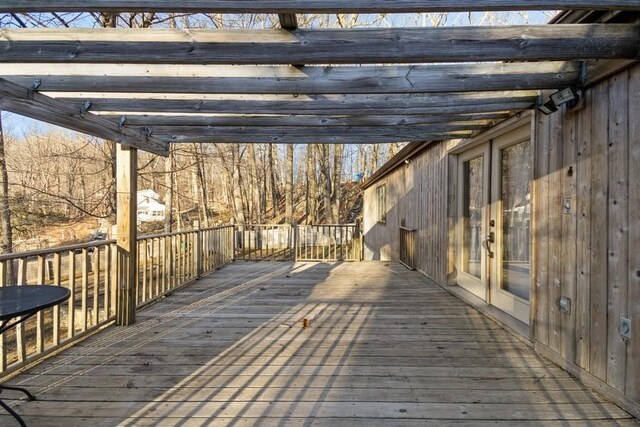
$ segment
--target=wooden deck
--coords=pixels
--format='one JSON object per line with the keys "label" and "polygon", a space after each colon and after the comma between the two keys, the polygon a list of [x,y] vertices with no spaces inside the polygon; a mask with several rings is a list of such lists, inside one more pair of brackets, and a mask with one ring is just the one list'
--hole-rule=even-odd
{"label": "wooden deck", "polygon": [[[417,273],[393,263],[375,262],[322,264],[246,263],[239,261],[141,311],[135,326],[108,329],[8,382],[25,386],[37,394],[37,402],[9,401],[30,426],[131,426],[164,425],[197,426],[252,425],[275,426],[396,426],[439,425],[473,426],[502,424],[506,426],[575,425],[638,425],[627,413],[588,390],[562,370],[539,357],[509,333]],[[0,426],[17,425],[12,418],[0,414]],[[309,328],[303,328],[303,319],[309,319]],[[6,390],[0,397],[8,398],[12,395]]]}

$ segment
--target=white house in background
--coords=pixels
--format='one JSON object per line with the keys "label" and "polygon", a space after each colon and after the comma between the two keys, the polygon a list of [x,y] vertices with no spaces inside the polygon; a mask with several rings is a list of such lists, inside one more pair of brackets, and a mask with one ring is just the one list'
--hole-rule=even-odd
{"label": "white house in background", "polygon": [[163,221],[165,217],[165,205],[160,202],[160,196],[152,190],[142,190],[137,192],[137,221],[140,222],[159,221]]}

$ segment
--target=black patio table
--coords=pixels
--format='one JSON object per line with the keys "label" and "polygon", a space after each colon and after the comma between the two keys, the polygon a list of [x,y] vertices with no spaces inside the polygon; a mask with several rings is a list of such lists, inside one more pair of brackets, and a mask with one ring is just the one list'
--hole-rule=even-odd
{"label": "black patio table", "polygon": [[[21,323],[33,316],[41,310],[54,306],[68,299],[70,295],[69,289],[57,286],[43,285],[25,285],[23,286],[12,286],[0,287],[0,334]],[[20,387],[8,386],[0,385],[0,394],[3,389],[19,391],[25,394],[29,400],[35,400],[35,396],[25,389]],[[16,419],[22,427],[26,427],[26,425],[20,416],[11,408],[0,399],[0,405]]]}

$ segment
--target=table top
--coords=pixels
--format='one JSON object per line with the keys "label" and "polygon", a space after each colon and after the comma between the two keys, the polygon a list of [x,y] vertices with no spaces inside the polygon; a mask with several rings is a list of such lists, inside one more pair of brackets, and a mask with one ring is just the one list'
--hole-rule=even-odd
{"label": "table top", "polygon": [[11,286],[0,287],[0,321],[8,320],[12,318],[29,314],[58,304],[69,298],[70,293],[69,289],[63,287],[46,285],[28,285],[18,286],[15,285]]}

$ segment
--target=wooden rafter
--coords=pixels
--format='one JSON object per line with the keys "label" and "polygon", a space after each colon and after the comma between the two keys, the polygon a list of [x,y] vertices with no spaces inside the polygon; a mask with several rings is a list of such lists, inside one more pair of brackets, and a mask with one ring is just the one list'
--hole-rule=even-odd
{"label": "wooden rafter", "polygon": [[611,10],[638,10],[640,6],[637,0],[461,0],[285,0],[156,0],[4,0],[0,5],[0,12],[104,11],[117,12],[138,12],[143,11],[188,13],[205,12],[230,13],[367,13],[384,12],[389,13],[412,12],[485,11],[530,10],[588,10],[592,9]]}
{"label": "wooden rafter", "polygon": [[[91,98],[91,111],[102,112],[112,112],[120,114],[137,113],[233,113],[256,114],[325,115],[358,114],[385,115],[432,114],[436,115],[490,113],[494,112],[515,111],[532,108],[537,98],[482,102],[478,99],[474,102],[461,100],[455,101],[440,100],[436,102],[393,104],[385,104],[381,102],[365,102],[341,103],[332,101],[324,102],[320,100],[311,102],[285,101],[253,101],[225,100],[217,101],[158,99]],[[67,103],[80,105],[81,101],[77,98],[60,98]]]}
{"label": "wooden rafter", "polygon": [[278,16],[280,25],[282,29],[290,31],[297,29],[298,27],[297,19],[296,14],[279,14]]}
{"label": "wooden rafter", "polygon": [[[405,66],[321,67],[305,67],[300,69],[286,66],[266,67],[231,67],[230,71],[211,68],[210,73],[216,77],[161,77],[139,76],[99,76],[39,75],[42,81],[41,90],[47,92],[106,92],[228,94],[287,94],[422,93],[541,89],[550,89],[576,84],[580,76],[578,64],[567,62],[547,62],[534,65],[515,63],[447,65],[442,64]],[[35,76],[3,76],[19,84],[28,84]]]}
{"label": "wooden rafter", "polygon": [[126,116],[126,122],[128,126],[207,126],[276,127],[296,127],[300,128],[313,127],[320,127],[336,129],[347,126],[368,126],[375,127],[398,126],[401,130],[403,126],[433,124],[450,125],[458,125],[463,124],[486,126],[496,120],[507,118],[508,113],[487,113],[485,114],[457,115],[421,115],[377,116],[364,115],[348,116],[302,116],[282,115],[278,116],[234,115],[130,115]]}
{"label": "wooden rafter", "polygon": [[193,30],[159,29],[27,29],[0,31],[0,48],[3,62],[124,63],[224,64],[338,64],[509,61],[606,59],[636,59],[639,55],[640,26],[635,24],[563,24],[557,25],[478,27],[359,29],[299,29],[293,32],[282,30]]}
{"label": "wooden rafter", "polygon": [[293,144],[332,144],[336,143],[343,144],[384,143],[415,141],[426,141],[452,139],[467,138],[471,136],[472,132],[461,131],[445,133],[410,133],[396,132],[384,134],[373,131],[366,135],[344,135],[337,132],[330,135],[302,135],[280,134],[266,134],[232,135],[228,136],[222,135],[203,135],[161,134],[157,135],[164,140],[174,143],[268,143]]}
{"label": "wooden rafter", "polygon": [[68,104],[51,98],[0,78],[0,109],[91,135],[117,142],[125,146],[136,148],[162,155],[168,155],[168,144],[156,138],[149,136],[146,132],[121,126],[112,121],[72,106]]}

